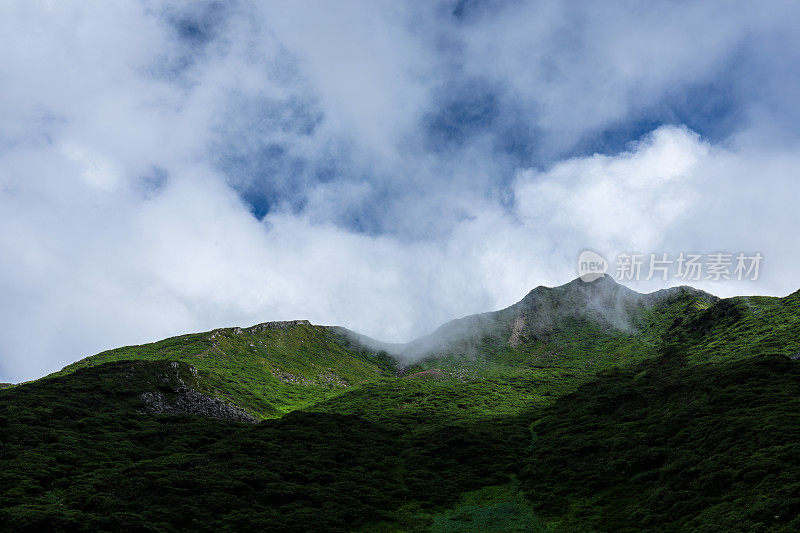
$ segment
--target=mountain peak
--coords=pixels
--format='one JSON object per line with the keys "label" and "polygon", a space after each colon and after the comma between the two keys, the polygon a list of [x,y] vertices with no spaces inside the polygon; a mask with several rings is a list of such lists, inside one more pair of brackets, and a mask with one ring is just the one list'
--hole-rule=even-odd
{"label": "mountain peak", "polygon": [[610,296],[615,296],[620,293],[626,294],[631,296],[640,294],[614,280],[612,276],[604,275],[591,281],[585,281],[580,278],[575,279],[562,285],[553,287],[539,286],[529,292],[517,305],[539,299],[542,295],[547,294],[554,296],[558,295],[559,298],[582,295],[585,297],[596,297],[601,295]]}
{"label": "mountain peak", "polygon": [[593,280],[584,280],[580,277],[576,278],[569,282],[564,285],[580,284],[587,285],[607,284],[620,285],[611,275],[605,274],[601,274]]}

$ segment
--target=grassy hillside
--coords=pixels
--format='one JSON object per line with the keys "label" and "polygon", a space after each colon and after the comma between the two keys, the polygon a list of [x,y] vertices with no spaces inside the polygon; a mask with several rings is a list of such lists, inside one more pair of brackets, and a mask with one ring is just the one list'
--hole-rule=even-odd
{"label": "grassy hillside", "polygon": [[192,381],[190,368],[157,361],[122,361],[84,368],[65,375],[0,392],[0,529],[17,531],[68,530],[138,530],[171,531],[190,528],[205,530],[348,530],[382,523],[397,529],[420,529],[459,500],[460,495],[488,485],[509,484],[528,440],[527,419],[497,416],[487,425],[484,420],[466,419],[455,426],[445,419],[413,422],[415,430],[348,414],[298,411],[260,424],[238,423],[198,416],[148,414],[140,392],[155,387],[170,393],[180,380]]}
{"label": "grassy hillside", "polygon": [[473,530],[488,523],[544,531],[618,531],[647,529],[754,530],[796,530],[799,523],[800,435],[800,364],[782,356],[693,366],[671,355],[628,368],[604,372],[573,387],[569,373],[522,375],[508,383],[409,377],[371,384],[320,403],[311,411],[299,411],[259,424],[237,423],[196,416],[146,413],[141,391],[156,387],[168,393],[179,378],[191,384],[192,370],[163,362],[116,362],[82,369],[71,374],[0,391],[0,528],[17,530],[68,529],[160,530],[199,529],[372,530]]}
{"label": "grassy hillside", "polygon": [[691,362],[726,361],[744,359],[755,356],[783,355],[792,357],[800,352],[800,292],[796,292],[784,298],[764,297],[738,297],[721,300],[711,306],[703,308],[690,308],[676,320],[665,334],[665,341],[670,348],[688,353]]}
{"label": "grassy hillside", "polygon": [[501,376],[480,377],[464,381],[442,374],[422,375],[414,374],[401,378],[380,381],[368,384],[310,407],[309,411],[350,414],[373,421],[404,426],[419,422],[455,424],[500,416],[515,416],[550,404],[557,398],[574,390],[583,382],[589,379],[591,374],[571,370],[551,369],[534,369]]}
{"label": "grassy hillside", "polygon": [[275,417],[335,395],[349,388],[395,372],[393,364],[387,357],[380,357],[357,346],[331,328],[312,325],[304,321],[267,323],[247,328],[228,328],[170,338],[153,343],[110,350],[69,365],[53,376],[65,375],[78,369],[118,361],[173,361],[185,363],[197,369],[205,390],[241,406],[262,417]]}
{"label": "grassy hillside", "polygon": [[429,352],[405,371],[412,372],[432,368],[442,368],[461,376],[503,375],[530,368],[559,368],[591,373],[656,357],[660,352],[671,328],[682,329],[676,322],[717,305],[721,300],[706,293],[687,287],[679,287],[645,295],[633,292],[609,279],[587,283],[577,280],[563,286],[554,288],[538,287],[520,302],[504,310],[466,318],[444,326],[429,338],[412,342],[405,350],[413,353],[415,349]]}
{"label": "grassy hillside", "polygon": [[422,357],[414,364],[396,363],[375,349],[380,344],[350,335],[344,330],[296,322],[223,329],[103,352],[38,381],[0,390],[0,530],[125,530],[448,531],[582,531],[703,530],[794,531],[800,528],[800,410],[800,296],[720,299],[685,286],[642,296],[614,283],[572,284],[550,289],[539,287],[511,308],[463,319],[404,348]]}

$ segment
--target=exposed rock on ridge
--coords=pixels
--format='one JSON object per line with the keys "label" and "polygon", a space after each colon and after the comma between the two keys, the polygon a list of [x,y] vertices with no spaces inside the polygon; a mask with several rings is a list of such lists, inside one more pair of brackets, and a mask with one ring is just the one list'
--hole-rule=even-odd
{"label": "exposed rock on ridge", "polygon": [[140,396],[145,404],[145,411],[151,413],[174,414],[191,414],[205,416],[211,418],[241,422],[257,423],[259,420],[248,413],[244,409],[198,392],[188,387],[183,386],[176,389],[174,399],[170,400],[166,395],[158,391],[145,392]]}

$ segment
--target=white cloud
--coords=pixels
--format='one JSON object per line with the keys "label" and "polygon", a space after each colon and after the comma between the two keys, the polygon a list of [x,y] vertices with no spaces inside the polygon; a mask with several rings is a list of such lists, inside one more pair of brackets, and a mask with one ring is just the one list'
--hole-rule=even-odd
{"label": "white cloud", "polygon": [[[786,5],[742,14],[710,2],[683,12],[663,4],[653,10],[598,12],[591,2],[567,9],[557,2],[512,7],[460,24],[443,17],[441,4],[347,4],[334,14],[295,2],[256,9],[238,3],[202,50],[180,41],[159,3],[40,3],[4,3],[0,22],[0,196],[0,381],[34,378],[102,349],[222,326],[295,318],[342,325],[391,341],[422,334],[455,317],[510,305],[538,284],[560,284],[574,277],[577,252],[589,246],[605,251],[760,250],[765,254],[764,279],[745,290],[782,295],[794,289],[796,208],[797,132],[770,118],[784,114],[786,87],[776,101],[749,85],[735,89],[748,118],[726,144],[714,145],[684,127],[660,127],[621,154],[563,157],[537,169],[518,169],[497,154],[489,131],[450,151],[427,150],[423,119],[453,80],[481,78],[520,105],[518,119],[532,126],[543,153],[564,154],[582,136],[629,119],[676,88],[711,81],[747,41],[772,52],[781,48],[764,36],[770,30],[788,40]],[[282,191],[296,187],[301,203],[279,198],[262,222],[253,217],[234,188],[256,177],[226,175],[215,158],[226,141],[246,151],[276,143],[302,162],[331,158],[339,172],[317,182],[308,168],[257,178]],[[361,232],[341,222],[343,212],[375,218],[384,232]],[[307,132],[294,127],[291,114],[299,109],[319,118]],[[743,291],[742,285],[709,284],[705,288],[725,295]],[[762,63],[778,71],[780,56],[771,53]],[[775,89],[783,78],[775,74],[760,84]],[[170,17],[195,4],[172,6]],[[277,118],[258,114],[266,105]],[[501,172],[517,175],[509,186]]]}
{"label": "white cloud", "polygon": [[602,249],[622,251],[627,247],[638,251],[658,244],[658,238],[691,206],[693,193],[689,180],[699,159],[708,154],[708,146],[695,134],[682,128],[664,127],[655,131],[628,152],[613,156],[597,155],[560,162],[546,172],[526,171],[519,175],[515,189],[519,213],[530,226],[541,226],[565,234],[571,234]]}
{"label": "white cloud", "polygon": [[[4,371],[11,378],[32,377],[102,348],[154,339],[181,332],[274,319],[307,318],[318,323],[341,324],[378,337],[399,341],[427,331],[446,319],[511,304],[536,284],[558,284],[572,278],[577,251],[590,245],[613,251],[637,248],[643,251],[677,250],[687,246],[747,246],[750,240],[712,240],[729,235],[728,226],[709,224],[707,219],[726,206],[707,202],[721,180],[735,189],[750,178],[745,169],[734,175],[724,173],[748,156],[712,151],[691,131],[662,127],[630,151],[615,157],[595,156],[561,162],[546,172],[522,172],[516,186],[516,210],[510,213],[492,203],[478,204],[444,241],[403,241],[387,236],[370,237],[327,224],[314,224],[308,217],[276,213],[259,223],[249,214],[233,191],[201,168],[189,167],[174,175],[164,190],[149,200],[128,189],[114,193],[77,188],[68,202],[39,189],[36,203],[22,203],[19,196],[4,196],[1,204],[11,223],[0,242],[3,253],[3,291],[12,305],[2,306]],[[780,221],[762,221],[758,231],[775,230],[776,238],[758,241],[778,245],[786,235]],[[756,213],[786,204],[784,193],[778,191],[752,208]],[[789,290],[774,271],[764,278],[768,289]],[[767,179],[780,179],[793,157],[771,169]],[[754,198],[743,192],[737,206],[746,206]],[[783,251],[781,260],[796,259],[794,252]],[[79,181],[82,168],[72,170]]]}
{"label": "white cloud", "polygon": [[[520,173],[516,182],[517,213],[532,232],[536,229],[574,257],[584,248],[600,249],[612,263],[619,253],[667,254],[674,260],[680,252],[709,254],[719,252],[753,254],[760,251],[764,256],[760,279],[749,282],[735,280],[718,282],[702,279],[690,284],[721,296],[731,296],[744,293],[784,295],[799,289],[792,273],[798,257],[796,249],[790,245],[793,229],[800,224],[800,214],[791,205],[798,192],[797,172],[800,162],[797,149],[766,150],[713,148],[686,128],[661,127],[625,152],[614,156],[595,155],[560,162],[544,172],[530,170]],[[681,282],[630,282],[634,288],[646,291]]]}

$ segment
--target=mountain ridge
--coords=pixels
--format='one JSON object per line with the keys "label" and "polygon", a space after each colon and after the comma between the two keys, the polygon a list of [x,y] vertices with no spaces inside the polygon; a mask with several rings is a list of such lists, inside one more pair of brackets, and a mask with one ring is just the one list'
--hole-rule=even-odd
{"label": "mountain ridge", "polygon": [[[508,316],[513,314],[512,323],[542,299],[558,293],[586,294],[597,288],[591,296],[613,293],[614,297],[630,301],[636,300],[653,303],[682,292],[692,294],[699,298],[719,301],[718,297],[686,285],[657,290],[650,293],[639,293],[615,281],[611,276],[605,275],[592,281],[586,282],[578,278],[559,286],[551,287],[540,285],[530,291],[519,301],[505,308],[495,311],[490,311],[469,315],[451,320],[438,327],[432,332],[404,343],[387,343],[347,329],[341,328],[357,341],[376,349],[384,350],[402,360],[418,360],[438,350],[447,349],[448,339],[460,334],[466,334],[475,329],[481,330],[491,326],[492,322],[508,322]],[[624,329],[624,324],[616,324],[620,329]]]}
{"label": "mountain ridge", "polygon": [[[662,289],[648,293],[638,293],[606,275],[589,282],[577,278],[556,287],[537,286],[516,303],[499,310],[469,315],[446,322],[430,333],[404,343],[383,342],[340,326],[315,325],[304,319],[265,322],[246,327],[217,328],[206,332],[185,334],[150,343],[116,348],[77,361],[50,375],[62,375],[80,367],[118,357],[122,351],[129,352],[123,358],[168,358],[174,345],[179,345],[181,356],[192,355],[202,358],[211,355],[224,355],[232,337],[254,335],[268,331],[284,331],[290,338],[293,334],[317,337],[311,342],[321,354],[335,346],[333,353],[348,352],[353,357],[377,366],[386,375],[422,371],[441,361],[479,361],[490,344],[496,350],[505,351],[504,357],[522,359],[535,352],[550,350],[553,343],[563,352],[565,330],[569,332],[568,344],[581,345],[567,349],[574,355],[588,343],[601,337],[614,344],[640,336],[655,344],[659,334],[649,334],[645,328],[654,327],[660,331],[674,324],[648,324],[649,315],[661,313],[676,299],[688,308],[707,308],[726,300],[686,285]],[[278,363],[265,363],[270,373],[279,380],[299,383],[313,381],[305,372],[292,372],[285,357]],[[244,341],[252,348],[273,341],[269,339],[251,339]],[[334,372],[328,378],[347,384]],[[646,355],[655,356],[658,347],[654,345]],[[273,359],[283,352],[261,354]],[[293,344],[303,344],[304,339],[291,339]],[[316,343],[321,335],[324,347]],[[191,348],[200,342],[203,348]],[[241,345],[233,353],[241,353]],[[220,348],[220,343],[227,344],[225,349]]]}
{"label": "mountain ridge", "polygon": [[[410,374],[466,380],[490,376],[512,376],[538,368],[563,369],[591,375],[599,371],[656,357],[674,343],[692,344],[698,353],[711,352],[715,343],[703,341],[706,332],[731,336],[720,324],[733,319],[754,322],[746,327],[764,329],[757,319],[779,302],[795,300],[764,297],[722,299],[692,287],[680,286],[641,294],[605,276],[590,282],[577,279],[556,287],[537,286],[514,304],[500,310],[476,314],[449,321],[431,333],[406,343],[384,343],[339,326],[317,326],[306,320],[270,321],[247,327],[217,328],[206,332],[186,334],[151,343],[113,349],[79,360],[44,378],[67,375],[77,369],[115,361],[136,360],[163,360],[189,365],[199,377],[197,392],[235,406],[260,419],[280,417],[294,410],[307,408],[364,384]],[[780,351],[800,352],[800,341]]]}
{"label": "mountain ridge", "polygon": [[699,530],[797,531],[800,526],[800,419],[797,414],[800,391],[800,291],[786,297],[719,298],[686,286],[642,294],[608,280],[597,284],[569,283],[555,288],[537,287],[512,306],[443,325],[447,342],[427,344],[437,349],[405,365],[357,334],[335,326],[318,326],[305,321],[268,322],[245,328],[221,328],[108,351],[80,360],[40,380],[0,390],[0,529],[20,531],[65,530],[131,530],[180,531],[190,529],[373,531],[450,531],[498,529],[550,532],[577,531]]}

